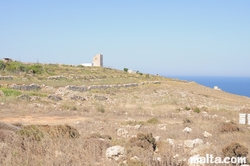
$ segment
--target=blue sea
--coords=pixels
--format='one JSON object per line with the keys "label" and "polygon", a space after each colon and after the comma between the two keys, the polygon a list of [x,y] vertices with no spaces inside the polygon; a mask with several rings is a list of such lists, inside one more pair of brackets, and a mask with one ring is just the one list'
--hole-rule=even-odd
{"label": "blue sea", "polygon": [[226,92],[243,96],[250,97],[250,77],[231,77],[207,76],[167,76],[165,77],[178,79],[180,80],[193,81],[199,84],[212,88],[214,88],[214,86],[217,86],[222,90]]}

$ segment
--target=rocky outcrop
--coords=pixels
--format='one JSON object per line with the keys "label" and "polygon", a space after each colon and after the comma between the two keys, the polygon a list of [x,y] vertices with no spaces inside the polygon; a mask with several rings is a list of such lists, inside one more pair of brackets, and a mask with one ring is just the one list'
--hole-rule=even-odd
{"label": "rocky outcrop", "polygon": [[106,158],[111,160],[113,159],[117,161],[126,156],[126,151],[124,147],[118,146],[111,146],[113,147],[109,147],[106,151]]}

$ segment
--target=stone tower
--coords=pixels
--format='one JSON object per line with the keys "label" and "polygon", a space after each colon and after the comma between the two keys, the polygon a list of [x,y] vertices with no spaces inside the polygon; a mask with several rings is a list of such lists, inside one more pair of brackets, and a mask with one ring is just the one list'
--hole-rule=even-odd
{"label": "stone tower", "polygon": [[103,67],[103,55],[101,54],[96,54],[93,58],[93,66],[96,66]]}

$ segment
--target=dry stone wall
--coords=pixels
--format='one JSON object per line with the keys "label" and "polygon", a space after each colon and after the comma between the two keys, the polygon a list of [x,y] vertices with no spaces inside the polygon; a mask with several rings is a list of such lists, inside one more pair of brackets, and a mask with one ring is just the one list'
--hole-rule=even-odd
{"label": "dry stone wall", "polygon": [[25,90],[29,91],[34,90],[40,90],[41,89],[40,85],[36,84],[24,85],[22,85],[13,84],[8,87],[13,89],[20,90]]}
{"label": "dry stone wall", "polygon": [[13,80],[15,78],[12,76],[1,76],[0,74],[0,80]]}

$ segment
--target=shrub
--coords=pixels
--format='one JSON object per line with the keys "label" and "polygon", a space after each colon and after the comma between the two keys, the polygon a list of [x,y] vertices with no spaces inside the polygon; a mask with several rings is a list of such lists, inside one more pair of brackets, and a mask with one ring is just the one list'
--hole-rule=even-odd
{"label": "shrub", "polygon": [[240,131],[239,127],[237,126],[238,125],[233,122],[228,122],[230,123],[225,123],[221,124],[219,129],[221,133],[222,132],[229,132]]}
{"label": "shrub", "polygon": [[43,72],[43,67],[41,65],[35,64],[36,65],[32,65],[28,67],[28,70],[32,70],[35,74],[42,74]]}
{"label": "shrub", "polygon": [[135,146],[140,147],[144,149],[147,149],[155,151],[156,147],[156,144],[155,139],[152,135],[152,133],[148,134],[150,133],[145,134],[141,133],[139,133],[138,132],[137,137],[131,138],[129,142],[129,143],[131,147]]}
{"label": "shrub", "polygon": [[[133,166],[146,166],[144,163],[138,160],[134,160],[130,159],[128,161],[127,159],[127,164],[126,165]],[[121,164],[121,166],[122,166],[122,165]],[[125,165],[124,165],[124,166],[125,166]]]}
{"label": "shrub", "polygon": [[57,126],[42,125],[38,126],[39,129],[46,133],[52,138],[79,138],[80,136],[79,132],[73,127],[66,124],[64,125],[55,125]]}
{"label": "shrub", "polygon": [[199,113],[202,111],[197,107],[195,109],[194,107],[194,112]]}
{"label": "shrub", "polygon": [[147,123],[152,124],[157,124],[161,122],[156,118],[152,118],[148,120],[147,119]]}
{"label": "shrub", "polygon": [[235,142],[231,143],[230,145],[228,145],[222,149],[223,155],[226,157],[231,157],[229,158],[236,157],[246,157],[248,154],[248,148],[247,148],[240,144]]}
{"label": "shrub", "polygon": [[105,110],[103,106],[101,105],[100,104],[97,108],[97,112],[104,113],[105,113]]}
{"label": "shrub", "polygon": [[192,121],[190,119],[186,118],[183,120],[184,125],[186,123],[192,123]]}
{"label": "shrub", "polygon": [[30,125],[22,127],[22,129],[18,131],[17,130],[17,134],[21,135],[21,136],[30,138],[31,140],[40,141],[44,138],[44,133],[40,130],[39,129],[37,126],[33,125]]}
{"label": "shrub", "polygon": [[190,110],[190,107],[185,107],[184,109],[188,111]]}
{"label": "shrub", "polygon": [[13,61],[15,62],[10,62],[6,63],[6,68],[4,68],[8,71],[15,72],[24,72],[28,71],[28,70],[27,66],[21,63],[22,62]]}
{"label": "shrub", "polygon": [[0,70],[4,70],[5,69],[5,65],[3,61],[0,61]]}

